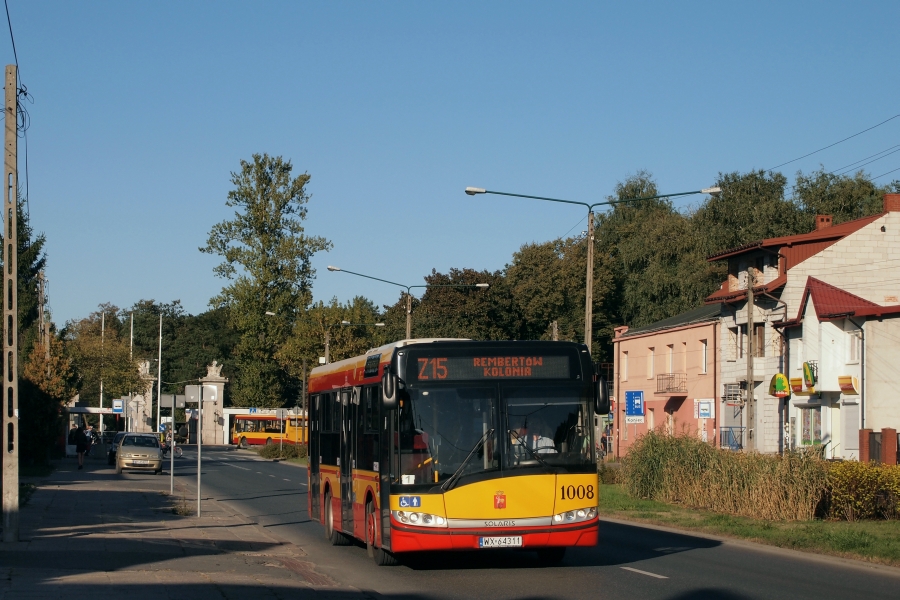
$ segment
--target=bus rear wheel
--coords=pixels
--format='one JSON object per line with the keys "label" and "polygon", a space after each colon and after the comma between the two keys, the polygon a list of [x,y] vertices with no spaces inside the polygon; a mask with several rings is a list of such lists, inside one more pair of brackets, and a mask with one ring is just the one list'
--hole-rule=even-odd
{"label": "bus rear wheel", "polygon": [[375,546],[378,519],[373,502],[370,498],[366,505],[366,543],[367,553],[369,557],[375,560],[376,565],[381,566],[394,566],[399,563],[394,554]]}
{"label": "bus rear wheel", "polygon": [[349,538],[334,528],[334,519],[332,497],[330,490],[326,492],[324,506],[325,528],[325,537],[335,546],[345,546],[350,544]]}
{"label": "bus rear wheel", "polygon": [[243,449],[244,449],[248,448],[248,444],[246,439],[245,437],[241,437],[239,443],[239,447]]}
{"label": "bus rear wheel", "polygon": [[267,438],[265,444],[268,445],[272,445],[273,443],[273,442],[272,438]]}

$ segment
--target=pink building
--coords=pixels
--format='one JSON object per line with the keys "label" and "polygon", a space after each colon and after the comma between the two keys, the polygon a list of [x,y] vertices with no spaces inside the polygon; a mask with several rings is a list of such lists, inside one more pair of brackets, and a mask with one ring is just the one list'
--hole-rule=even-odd
{"label": "pink building", "polygon": [[634,329],[624,326],[615,329],[614,348],[615,353],[614,384],[615,417],[613,439],[615,456],[624,456],[634,441],[642,434],[654,428],[671,434],[689,433],[711,443],[717,443],[717,412],[723,408],[718,401],[719,378],[716,346],[724,304],[715,304],[700,307],[650,325]]}

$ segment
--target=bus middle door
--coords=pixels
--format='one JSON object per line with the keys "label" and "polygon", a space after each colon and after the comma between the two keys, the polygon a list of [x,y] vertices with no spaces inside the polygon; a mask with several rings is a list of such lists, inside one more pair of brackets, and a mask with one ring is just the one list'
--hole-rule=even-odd
{"label": "bus middle door", "polygon": [[353,528],[352,470],[352,463],[353,457],[352,446],[355,433],[352,426],[353,420],[353,407],[351,389],[342,389],[341,393],[341,408],[340,471],[342,530],[352,534]]}

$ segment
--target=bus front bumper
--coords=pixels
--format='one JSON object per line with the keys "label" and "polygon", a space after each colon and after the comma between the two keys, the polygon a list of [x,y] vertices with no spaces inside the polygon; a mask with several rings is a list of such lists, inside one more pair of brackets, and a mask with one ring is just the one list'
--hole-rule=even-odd
{"label": "bus front bumper", "polygon": [[535,549],[545,547],[596,546],[598,540],[599,518],[569,526],[564,525],[517,529],[482,529],[476,530],[440,528],[406,527],[391,523],[391,551],[395,553],[428,550],[469,550],[481,548],[480,540],[484,537],[522,537],[522,549]]}

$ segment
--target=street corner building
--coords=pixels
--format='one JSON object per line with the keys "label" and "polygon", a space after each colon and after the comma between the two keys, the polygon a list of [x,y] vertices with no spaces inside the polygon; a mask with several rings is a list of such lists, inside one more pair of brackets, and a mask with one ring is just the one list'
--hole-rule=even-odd
{"label": "street corner building", "polygon": [[900,351],[900,194],[886,194],[883,213],[835,225],[829,215],[818,215],[814,232],[760,240],[710,256],[709,261],[727,261],[727,280],[698,308],[641,328],[617,327],[614,342],[615,441],[618,454],[624,455],[637,437],[652,428],[672,434],[692,432],[708,443],[735,450],[748,449],[772,454],[804,446],[820,447],[825,457],[897,464],[900,421],[900,371],[894,367]]}

